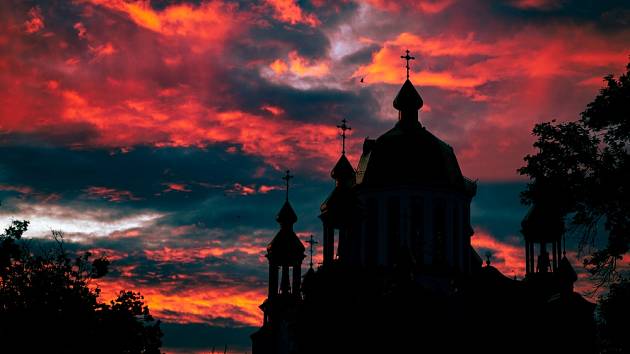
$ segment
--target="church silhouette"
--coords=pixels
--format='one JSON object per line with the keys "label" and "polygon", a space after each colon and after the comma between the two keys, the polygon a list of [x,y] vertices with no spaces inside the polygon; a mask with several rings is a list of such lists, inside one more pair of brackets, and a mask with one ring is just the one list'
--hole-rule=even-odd
{"label": "church silhouette", "polygon": [[409,79],[409,60],[413,59],[407,50],[407,77],[392,104],[398,112],[398,121],[394,127],[376,139],[365,139],[360,160],[355,169],[345,156],[345,132],[350,128],[345,120],[339,126],[344,140],[341,156],[331,172],[336,187],[321,205],[320,219],[323,225],[323,264],[314,270],[312,262],[313,237],[309,242],[311,247],[311,265],[303,276],[301,268],[306,249],[292,228],[298,218],[289,201],[288,189],[291,176],[288,171],[284,178],[287,185],[286,199],[276,218],[281,228],[266,249],[269,266],[268,297],[260,307],[264,314],[262,327],[251,336],[253,354],[326,353],[477,353],[595,353],[594,305],[572,290],[577,276],[562,249],[563,221],[551,205],[533,205],[523,220],[521,231],[525,239],[525,278],[520,281],[508,278],[486,261],[486,266],[471,244],[470,204],[476,193],[477,183],[463,176],[452,148],[427,130],[419,121],[419,113],[424,101]]}

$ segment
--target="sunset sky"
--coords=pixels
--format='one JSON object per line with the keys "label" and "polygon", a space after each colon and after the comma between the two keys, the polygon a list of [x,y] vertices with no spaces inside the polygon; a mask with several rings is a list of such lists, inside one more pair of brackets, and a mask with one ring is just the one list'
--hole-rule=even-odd
{"label": "sunset sky", "polygon": [[[252,327],[261,325],[262,312],[257,308],[266,295],[267,268],[263,250],[278,229],[274,217],[284,199],[282,173],[289,168],[295,176],[290,199],[299,217],[296,230],[305,240],[311,233],[321,240],[319,206],[334,185],[328,173],[341,152],[341,143],[336,126],[344,117],[352,127],[346,147],[350,161],[356,165],[365,136],[377,137],[392,126],[398,117],[391,103],[406,76],[401,56],[407,48],[417,59],[411,62],[411,79],[426,102],[419,117],[423,125],[454,148],[464,175],[480,182],[472,207],[473,243],[481,255],[492,250],[494,265],[510,277],[524,274],[520,222],[527,208],[519,204],[518,194],[527,182],[515,172],[526,154],[533,152],[531,130],[536,122],[575,120],[597,93],[604,75],[622,73],[630,55],[630,3],[626,1],[515,0],[347,1],[310,0],[210,1],[140,1],[116,0],[18,1],[0,1],[0,225],[5,226],[13,219],[30,219],[29,238],[47,237],[52,229],[64,231],[73,248],[110,256],[114,272],[98,282],[106,300],[121,288],[142,291],[154,315],[165,322],[166,346],[175,350],[247,346]],[[573,241],[569,239],[569,256],[578,264]],[[584,273],[578,291],[589,288]]]}

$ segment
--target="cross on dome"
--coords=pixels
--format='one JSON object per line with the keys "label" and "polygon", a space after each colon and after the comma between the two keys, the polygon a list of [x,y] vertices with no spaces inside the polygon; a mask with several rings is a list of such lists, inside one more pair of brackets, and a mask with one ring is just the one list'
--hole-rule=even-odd
{"label": "cross on dome", "polygon": [[409,78],[409,74],[410,70],[409,61],[411,60],[415,60],[415,57],[409,55],[411,51],[407,50],[406,49],[406,54],[405,56],[401,56],[401,59],[405,59],[406,61],[406,76],[408,80]]}
{"label": "cross on dome", "polygon": [[281,178],[286,181],[286,200],[288,201],[289,190],[290,182],[289,184],[290,179],[294,178],[294,176],[290,174],[290,170],[286,170],[286,175]]}
{"label": "cross on dome", "polygon": [[346,124],[347,122],[346,118],[342,119],[342,124],[338,125],[337,124],[337,128],[341,129],[342,131],[341,135],[342,139],[342,154],[345,155],[345,149],[346,131],[348,130],[352,130],[352,128]]}

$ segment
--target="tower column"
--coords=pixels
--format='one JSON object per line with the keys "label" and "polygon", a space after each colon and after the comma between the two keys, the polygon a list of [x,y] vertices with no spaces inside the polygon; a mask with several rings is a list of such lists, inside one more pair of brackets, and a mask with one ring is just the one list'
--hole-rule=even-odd
{"label": "tower column", "polygon": [[292,291],[293,295],[298,296],[299,296],[300,292],[301,284],[301,263],[297,263],[293,265],[293,274]]}
{"label": "tower column", "polygon": [[334,258],[334,229],[326,223],[324,223],[323,247],[324,265],[328,265],[331,264]]}

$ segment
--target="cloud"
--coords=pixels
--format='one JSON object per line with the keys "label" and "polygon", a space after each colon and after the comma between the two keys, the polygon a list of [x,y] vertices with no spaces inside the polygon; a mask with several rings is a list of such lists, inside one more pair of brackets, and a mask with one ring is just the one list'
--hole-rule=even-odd
{"label": "cloud", "polygon": [[29,34],[33,34],[38,32],[42,30],[45,26],[44,20],[41,9],[38,7],[32,7],[28,12],[28,20],[24,24],[25,32]]}
{"label": "cloud", "polygon": [[273,9],[275,19],[294,25],[300,23],[313,27],[319,26],[320,22],[316,15],[305,13],[299,5],[293,0],[268,0],[264,1]]}
{"label": "cloud", "polygon": [[101,186],[92,186],[84,190],[89,198],[102,198],[107,200],[111,202],[120,202],[124,200],[132,201],[140,199],[138,197],[134,196],[132,192],[123,190],[118,190]]}

